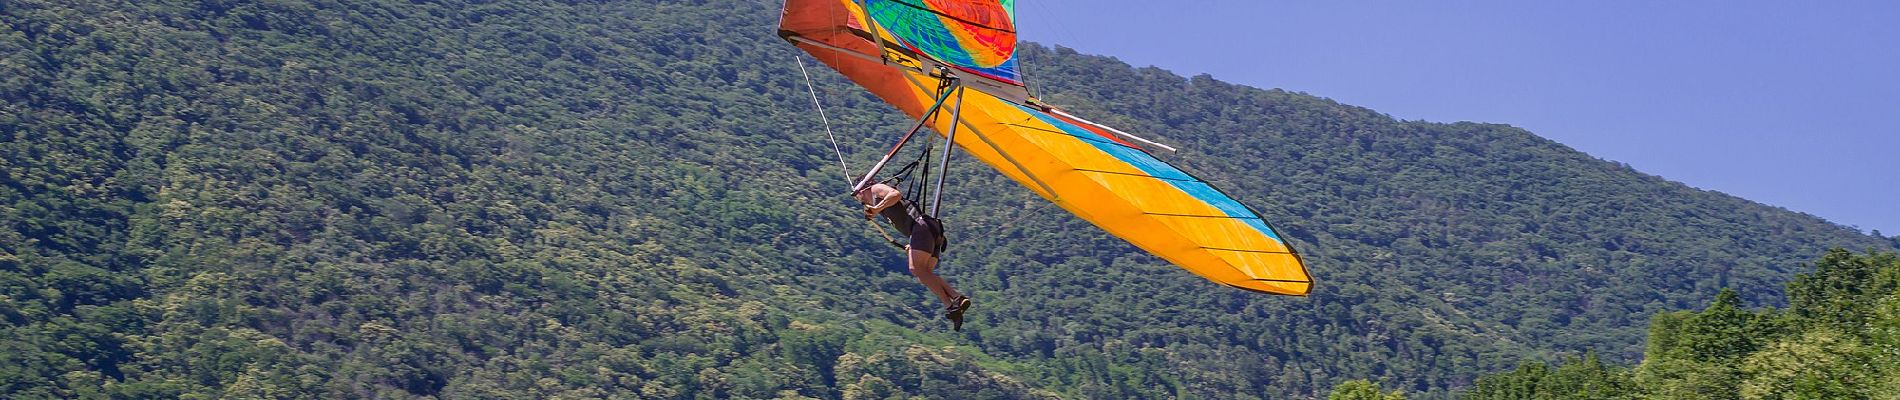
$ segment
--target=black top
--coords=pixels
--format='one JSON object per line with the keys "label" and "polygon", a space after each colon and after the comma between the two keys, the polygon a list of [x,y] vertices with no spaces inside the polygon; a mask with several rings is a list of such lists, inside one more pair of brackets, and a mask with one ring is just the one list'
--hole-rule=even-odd
{"label": "black top", "polygon": [[897,203],[880,211],[880,215],[891,221],[894,227],[900,232],[909,233],[914,226],[916,222],[909,210],[911,202],[907,200],[901,200]]}

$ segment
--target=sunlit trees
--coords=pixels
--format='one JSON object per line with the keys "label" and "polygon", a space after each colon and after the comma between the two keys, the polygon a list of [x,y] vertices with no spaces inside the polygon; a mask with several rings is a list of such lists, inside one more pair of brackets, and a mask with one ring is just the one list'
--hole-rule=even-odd
{"label": "sunlit trees", "polygon": [[[1890,399],[1900,395],[1900,386],[1894,379],[1900,371],[1900,302],[1900,258],[1889,252],[1858,254],[1838,249],[1828,252],[1787,285],[1791,304],[1785,309],[1746,310],[1733,291],[1724,290],[1702,311],[1661,313],[1652,319],[1644,361],[1632,371],[1602,366],[1593,359],[1568,363],[1553,373],[1540,363],[1526,363],[1514,371],[1484,376],[1463,398],[1473,399],[1593,398],[1704,399]],[[1578,387],[1617,388],[1612,392],[1582,390]],[[1595,373],[1563,374],[1565,369]]]}

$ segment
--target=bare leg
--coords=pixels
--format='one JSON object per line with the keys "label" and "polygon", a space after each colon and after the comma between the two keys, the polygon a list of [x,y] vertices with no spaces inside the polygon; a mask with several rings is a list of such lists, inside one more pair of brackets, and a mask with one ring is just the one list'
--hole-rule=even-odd
{"label": "bare leg", "polygon": [[951,305],[952,301],[960,295],[939,276],[934,273],[934,268],[938,262],[937,258],[924,251],[913,249],[909,249],[908,254],[909,271],[947,306]]}

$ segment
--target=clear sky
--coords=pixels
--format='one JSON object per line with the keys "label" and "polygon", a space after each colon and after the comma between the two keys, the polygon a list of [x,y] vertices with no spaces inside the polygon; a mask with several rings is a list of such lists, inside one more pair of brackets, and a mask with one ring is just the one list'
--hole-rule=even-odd
{"label": "clear sky", "polygon": [[1019,29],[1024,39],[1115,57],[1138,66],[1158,66],[1185,75],[1208,73],[1219,79],[1251,86],[1299,91],[1373,109],[1406,120],[1510,123],[1601,158],[1627,163],[1644,172],[1894,236],[1900,234],[1900,1],[1252,1],[1018,0]]}

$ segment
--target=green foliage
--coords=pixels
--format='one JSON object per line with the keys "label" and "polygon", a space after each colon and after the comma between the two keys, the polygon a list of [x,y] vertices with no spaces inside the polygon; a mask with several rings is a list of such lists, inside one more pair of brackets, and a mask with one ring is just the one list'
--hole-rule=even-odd
{"label": "green foliage", "polygon": [[[1317,397],[1330,382],[1366,376],[1423,398],[1442,398],[1480,373],[1526,359],[1596,347],[1610,360],[1636,358],[1644,322],[1655,311],[1687,308],[1725,286],[1755,304],[1777,304],[1776,284],[1830,246],[1891,248],[1891,242],[1804,216],[1644,175],[1503,125],[1403,121],[1304,94],[1242,87],[1032,44],[1021,50],[1036,89],[1054,103],[1185,147],[1168,157],[1260,208],[1308,255],[1321,284],[1310,298],[1269,297],[1214,287],[1057,210],[987,168],[959,158],[947,212],[953,246],[941,271],[979,302],[964,333],[950,332],[892,252],[853,215],[786,44],[772,35],[776,2],[740,0],[592,2],[422,0],[99,1],[0,1],[0,398],[262,398],[892,398],[1290,398]],[[864,165],[906,120],[835,74],[813,68],[854,165]],[[1872,349],[1893,341],[1889,304],[1857,313],[1887,334],[1856,337]]]}
{"label": "green foliage", "polygon": [[1740,368],[1746,380],[1741,383],[1740,394],[1743,399],[1848,399],[1869,398],[1874,385],[1880,383],[1870,369],[1873,354],[1866,345],[1825,328],[1809,330],[1799,337],[1792,337],[1774,343],[1748,357]]}
{"label": "green foliage", "polygon": [[1326,399],[1331,400],[1405,400],[1402,391],[1394,391],[1387,393],[1381,393],[1379,386],[1367,380],[1348,380],[1335,386]]}
{"label": "green foliage", "polygon": [[1581,359],[1570,359],[1553,369],[1540,362],[1529,362],[1521,365],[1514,371],[1484,376],[1478,379],[1473,388],[1462,394],[1460,398],[1470,400],[1541,399],[1636,399],[1639,393],[1629,371],[1602,363],[1595,354],[1587,354]]}
{"label": "green foliage", "polygon": [[1733,290],[1723,289],[1706,309],[1687,318],[1679,332],[1668,334],[1676,337],[1682,347],[1664,351],[1666,356],[1678,356],[1698,361],[1725,364],[1729,364],[1759,349],[1765,341],[1772,340],[1780,333],[1771,312],[1752,312],[1741,309],[1739,296]]}
{"label": "green foliage", "polygon": [[1652,321],[1646,358],[1633,372],[1604,366],[1591,357],[1580,363],[1572,362],[1551,373],[1542,363],[1524,363],[1516,371],[1483,376],[1463,399],[1622,398],[1677,399],[1900,399],[1900,348],[1900,295],[1893,289],[1900,278],[1900,259],[1891,253],[1856,254],[1837,249],[1824,254],[1811,271],[1788,283],[1791,301],[1789,308],[1746,311],[1733,291],[1722,290],[1707,308],[1699,312],[1659,313]]}
{"label": "green foliage", "polygon": [[1900,284],[1900,270],[1892,269],[1881,270],[1882,266],[1900,264],[1893,254],[1855,255],[1843,249],[1833,249],[1822,257],[1813,273],[1798,274],[1788,286],[1789,310],[1806,323],[1818,323],[1843,332],[1866,332],[1869,321],[1880,300],[1896,292],[1896,286]]}

